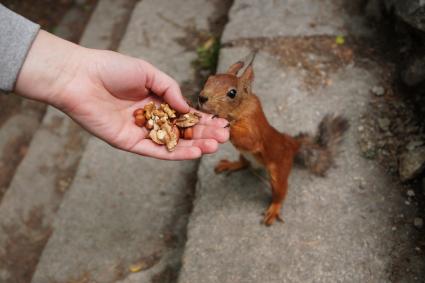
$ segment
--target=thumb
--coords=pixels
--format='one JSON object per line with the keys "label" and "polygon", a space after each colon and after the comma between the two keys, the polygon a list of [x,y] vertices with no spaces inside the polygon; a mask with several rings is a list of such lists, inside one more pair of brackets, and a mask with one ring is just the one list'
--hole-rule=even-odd
{"label": "thumb", "polygon": [[141,60],[142,67],[145,71],[146,77],[146,81],[145,86],[156,95],[163,98],[171,107],[181,113],[186,113],[190,111],[189,105],[188,105],[183,97],[179,86],[176,81],[166,74],[156,68],[150,64],[146,62]]}

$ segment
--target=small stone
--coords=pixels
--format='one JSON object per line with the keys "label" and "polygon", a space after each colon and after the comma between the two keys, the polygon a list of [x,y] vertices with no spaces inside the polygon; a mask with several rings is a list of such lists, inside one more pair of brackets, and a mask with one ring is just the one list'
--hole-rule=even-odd
{"label": "small stone", "polygon": [[406,196],[413,197],[415,196],[415,192],[413,190],[409,190],[405,193],[408,195]]}
{"label": "small stone", "polygon": [[405,203],[406,205],[410,205],[410,201],[407,201],[406,199]]}
{"label": "small stone", "polygon": [[414,226],[419,229],[421,229],[423,226],[423,219],[419,217],[416,217],[413,222]]}
{"label": "small stone", "polygon": [[144,261],[140,261],[136,263],[130,265],[128,269],[130,272],[135,273],[139,272],[145,269],[146,269],[147,265]]}
{"label": "small stone", "polygon": [[425,147],[419,147],[421,148],[416,148],[410,151],[405,152],[400,158],[399,167],[399,174],[402,182],[407,181],[412,179],[418,176],[422,171],[425,167]]}
{"label": "small stone", "polygon": [[390,229],[392,229],[392,231],[396,231],[398,229],[394,226]]}
{"label": "small stone", "polygon": [[363,190],[366,189],[366,184],[365,180],[361,179],[359,182],[359,189]]}
{"label": "small stone", "polygon": [[423,145],[423,141],[413,141],[409,142],[406,146],[406,149],[410,151],[414,149]]}
{"label": "small stone", "polygon": [[358,129],[359,132],[363,132],[364,131],[364,127],[363,126],[359,126]]}
{"label": "small stone", "polygon": [[64,193],[67,189],[69,185],[69,182],[66,180],[60,180],[58,183],[58,184],[57,188],[59,192]]}
{"label": "small stone", "polygon": [[10,273],[6,270],[2,268],[1,270],[0,268],[0,281],[3,282],[7,282],[12,279]]}
{"label": "small stone", "polygon": [[381,86],[373,86],[371,90],[374,95],[379,96],[383,96],[385,93],[385,89]]}
{"label": "small stone", "polygon": [[378,120],[378,124],[381,130],[386,131],[390,130],[389,129],[389,125],[390,127],[391,121],[387,118],[379,118]]}

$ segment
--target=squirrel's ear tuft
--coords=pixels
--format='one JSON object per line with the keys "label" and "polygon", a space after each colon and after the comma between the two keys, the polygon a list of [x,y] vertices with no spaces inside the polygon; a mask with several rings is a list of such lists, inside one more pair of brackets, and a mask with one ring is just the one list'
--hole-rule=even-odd
{"label": "squirrel's ear tuft", "polygon": [[251,84],[254,78],[254,73],[253,66],[251,63],[244,71],[242,75],[240,77],[240,82],[246,87],[250,87]]}
{"label": "squirrel's ear tuft", "polygon": [[237,62],[230,66],[228,70],[227,69],[227,74],[235,75],[236,76],[240,69],[244,66],[244,62],[240,61]]}
{"label": "squirrel's ear tuft", "polygon": [[240,77],[240,80],[244,86],[247,90],[249,89],[254,78],[253,63],[256,56],[257,51],[255,50],[254,50],[246,57],[244,61],[247,62],[249,62],[243,73]]}

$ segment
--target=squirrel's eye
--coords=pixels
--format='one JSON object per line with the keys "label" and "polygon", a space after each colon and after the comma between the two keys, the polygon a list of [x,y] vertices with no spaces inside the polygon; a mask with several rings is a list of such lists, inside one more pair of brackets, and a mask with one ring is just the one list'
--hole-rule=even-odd
{"label": "squirrel's eye", "polygon": [[238,92],[234,89],[232,89],[227,92],[227,96],[233,99],[235,97],[237,93]]}

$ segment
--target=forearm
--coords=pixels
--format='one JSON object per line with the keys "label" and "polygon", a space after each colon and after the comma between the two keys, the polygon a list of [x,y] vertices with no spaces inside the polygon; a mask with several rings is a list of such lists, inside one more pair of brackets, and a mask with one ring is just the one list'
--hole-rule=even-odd
{"label": "forearm", "polygon": [[84,48],[55,36],[45,31],[41,30],[36,37],[30,49],[16,81],[16,85],[15,90],[17,94],[33,99],[52,104],[56,106],[60,106],[60,95],[67,93],[64,89],[72,80],[78,71],[81,52]]}

